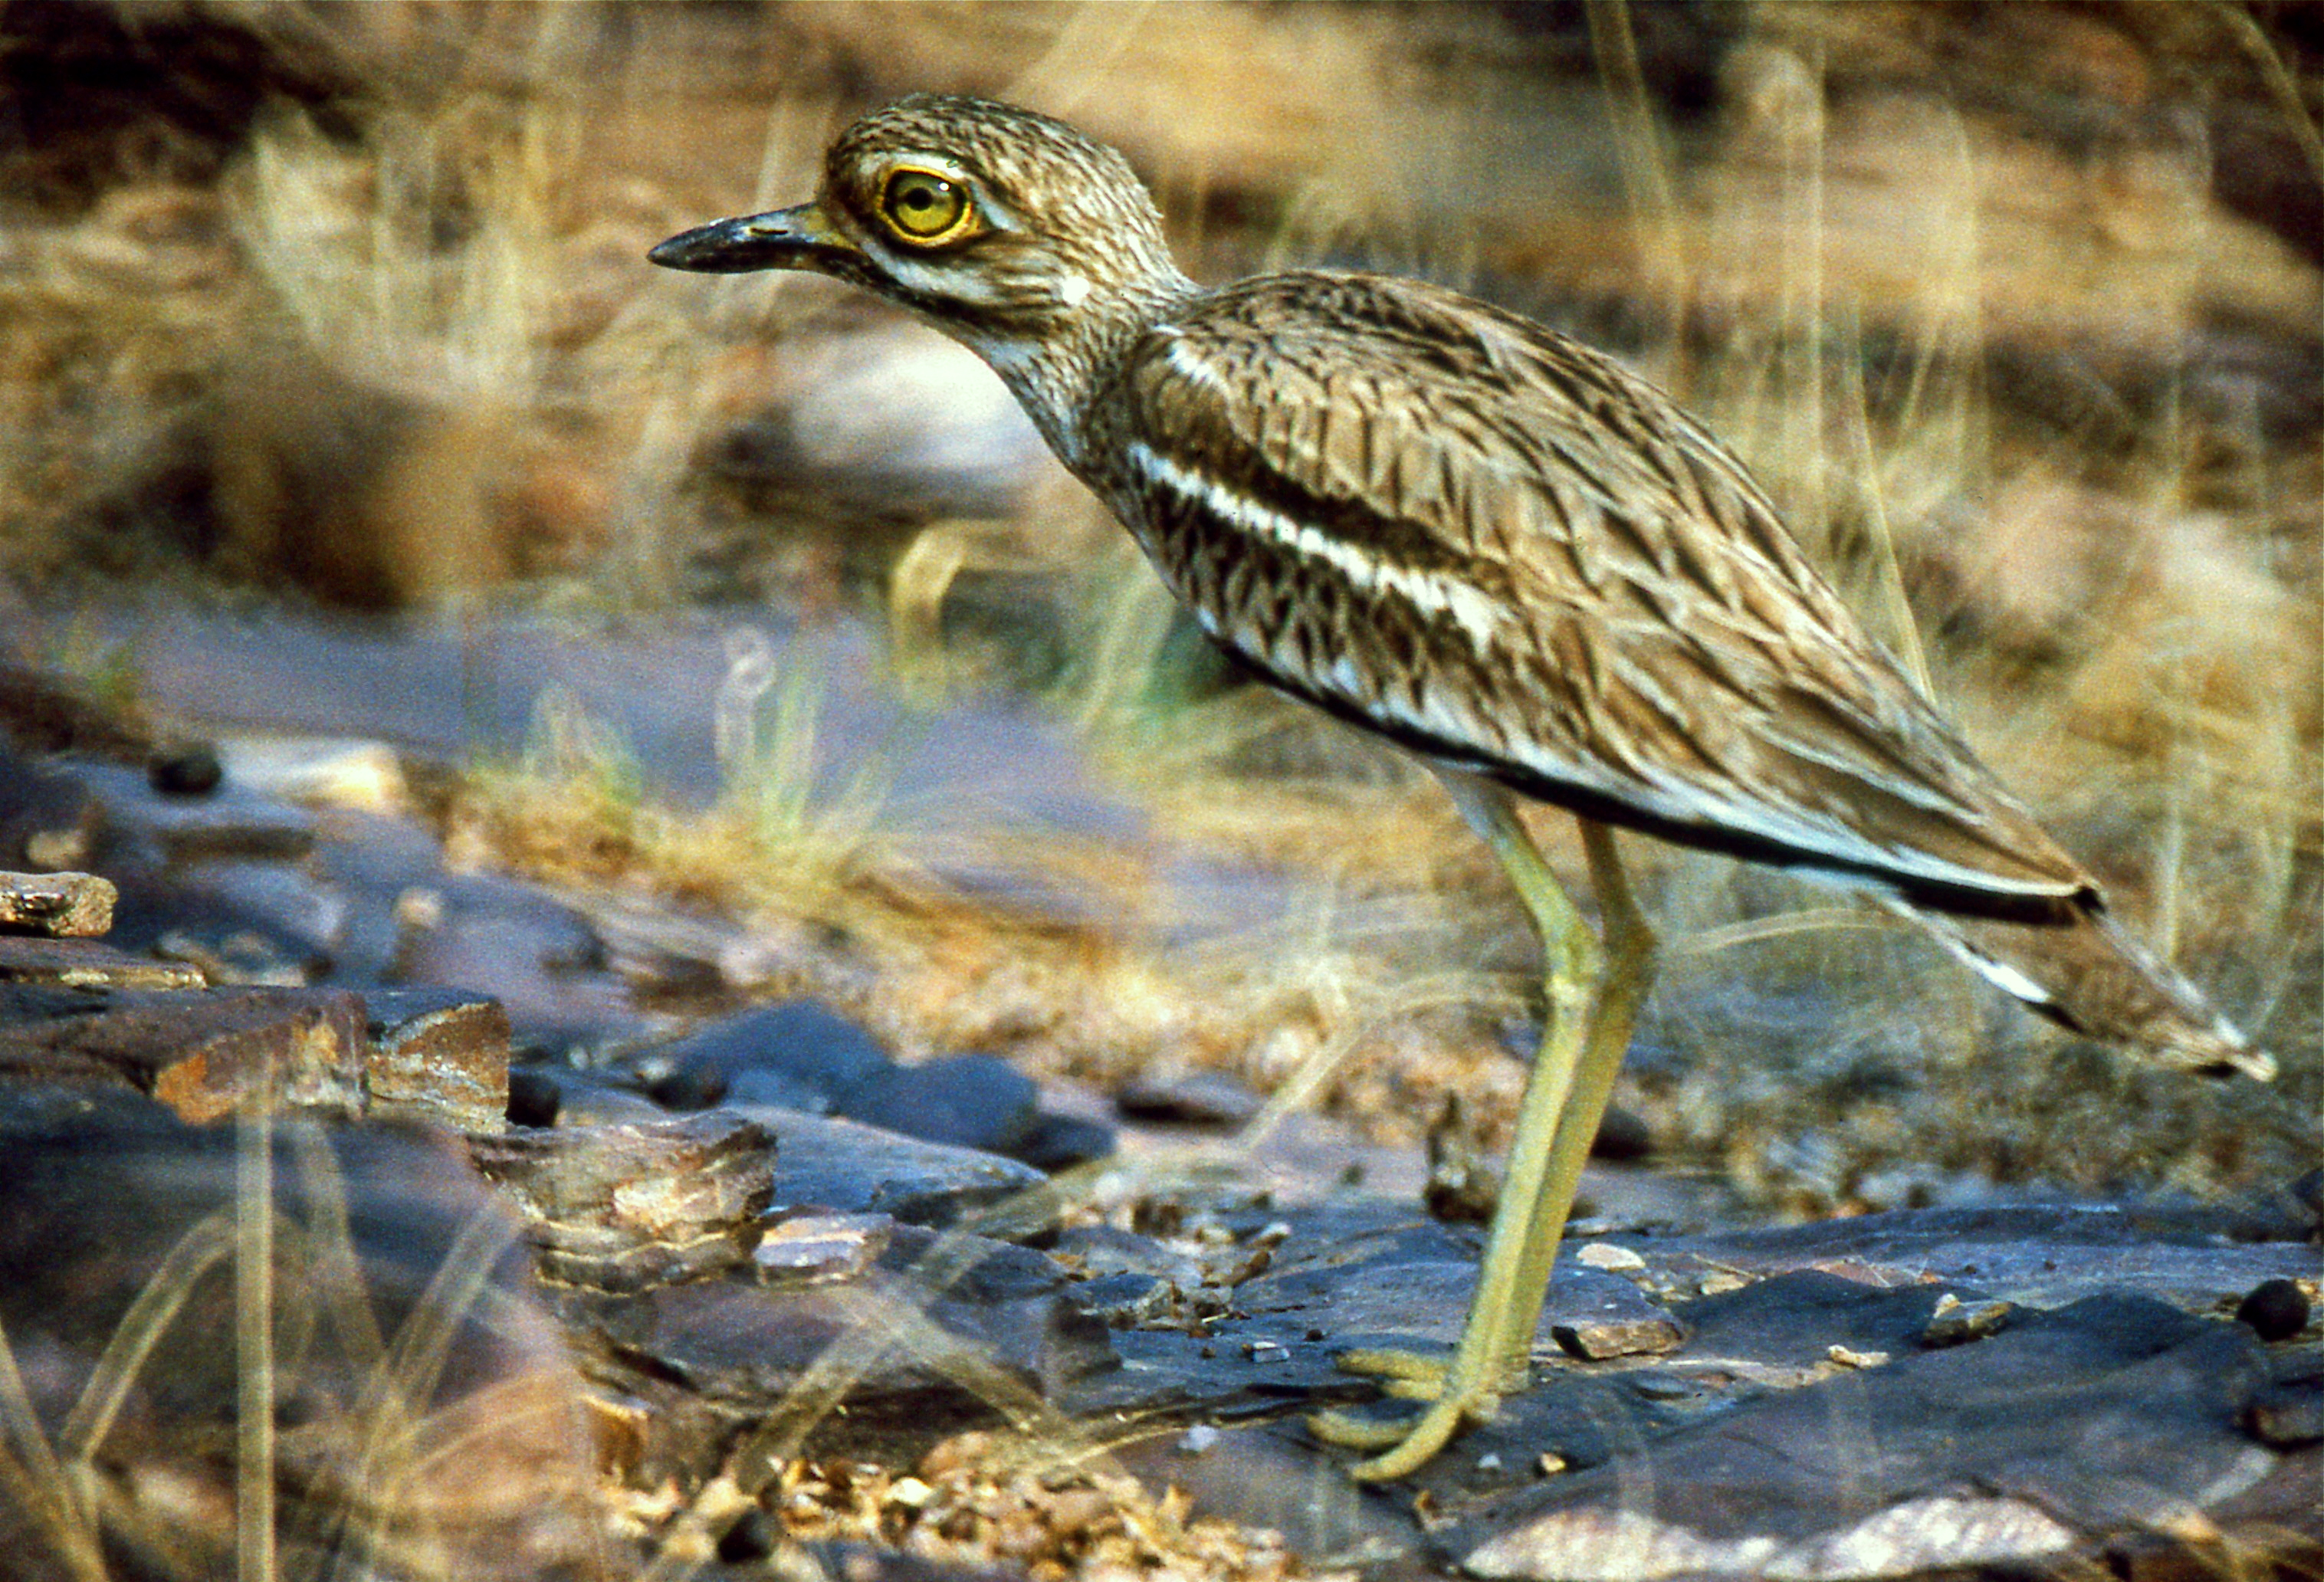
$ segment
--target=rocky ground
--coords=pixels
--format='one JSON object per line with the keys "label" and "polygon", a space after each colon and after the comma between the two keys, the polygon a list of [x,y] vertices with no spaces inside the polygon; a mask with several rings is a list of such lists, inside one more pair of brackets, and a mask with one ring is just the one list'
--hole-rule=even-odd
{"label": "rocky ground", "polygon": [[[641,981],[585,912],[522,880],[449,873],[424,821],[304,805],[223,777],[214,750],[152,741],[51,683],[16,673],[1,821],[13,858],[58,865],[0,881],[0,1317],[8,1342],[6,1548],[20,1576],[214,1574],[267,1542],[286,1576],[350,1561],[380,1577],[742,1574],[1277,1577],[1319,1571],[1540,1577],[2175,1574],[2189,1567],[2289,1576],[2324,1560],[2324,1347],[2311,1317],[2324,1230],[2324,1173],[2231,1203],[2004,1200],[1771,1228],[1652,1163],[1599,1161],[1541,1325],[1535,1387],[1406,1484],[1359,1492],[1301,1426],[1306,1409],[1369,1397],[1332,1359],[1350,1345],[1449,1346],[1474,1271],[1478,1228],[1425,1212],[1416,1160],[1314,1118],[1235,1148],[1258,1098],[1218,1075],[1144,1081],[1107,1101],[971,1050],[907,1065],[828,1004],[782,998],[674,1024],[639,1012]],[[270,1535],[235,1523],[263,1492],[277,1516]]]}

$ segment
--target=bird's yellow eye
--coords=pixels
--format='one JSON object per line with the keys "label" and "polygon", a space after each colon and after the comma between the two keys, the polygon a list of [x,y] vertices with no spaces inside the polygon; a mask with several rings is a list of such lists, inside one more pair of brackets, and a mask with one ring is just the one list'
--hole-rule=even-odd
{"label": "bird's yellow eye", "polygon": [[881,216],[901,237],[919,244],[943,240],[963,226],[970,210],[961,182],[927,170],[902,168],[890,175],[882,187],[880,204]]}

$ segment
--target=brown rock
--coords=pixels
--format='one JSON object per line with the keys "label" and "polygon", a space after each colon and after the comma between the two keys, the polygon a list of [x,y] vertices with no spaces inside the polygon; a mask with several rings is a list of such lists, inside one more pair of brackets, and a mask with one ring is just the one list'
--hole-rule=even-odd
{"label": "brown rock", "polygon": [[0,929],[48,936],[99,937],[110,930],[117,892],[112,882],[93,874],[69,871],[42,874],[0,873]]}
{"label": "brown rock", "polygon": [[747,1261],[761,1235],[759,1218],[771,1199],[773,1145],[762,1127],[725,1112],[709,1112],[682,1120],[548,1130],[470,1139],[471,1154],[481,1172],[509,1192],[530,1220],[526,1233],[540,1256],[542,1276],[557,1283],[617,1293],[633,1292],[712,1276]]}
{"label": "brown rock", "polygon": [[414,1118],[444,1124],[468,1133],[498,1134],[505,1129],[509,1100],[510,1024],[503,1007],[490,998],[390,990],[365,995],[371,1038],[364,1053],[364,1074],[372,1114],[385,1118]]}
{"label": "brown rock", "polygon": [[[18,1081],[121,1082],[161,1100],[185,1120],[198,1124],[217,1119],[252,1102],[271,1099],[277,1108],[322,1109],[355,1116],[364,1108],[361,1068],[364,1022],[361,1001],[350,992],[253,988],[201,994],[119,993],[90,1005],[56,1007],[60,1013],[0,1026],[0,1076]],[[48,943],[0,941],[0,945]]]}

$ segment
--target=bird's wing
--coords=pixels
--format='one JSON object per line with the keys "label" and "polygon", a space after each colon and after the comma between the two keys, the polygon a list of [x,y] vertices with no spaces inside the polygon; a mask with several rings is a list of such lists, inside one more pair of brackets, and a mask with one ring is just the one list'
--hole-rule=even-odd
{"label": "bird's wing", "polygon": [[2095,899],[2095,883],[2000,786],[1825,584],[1743,465],[1659,391],[1611,360],[1503,312],[1418,282],[1359,275],[1271,276],[1213,296],[1148,334],[1120,368],[1110,400],[1118,509],[1212,633],[1286,687],[1430,752],[1578,811],[1685,842],[1866,880],[1944,907],[2038,911]]}

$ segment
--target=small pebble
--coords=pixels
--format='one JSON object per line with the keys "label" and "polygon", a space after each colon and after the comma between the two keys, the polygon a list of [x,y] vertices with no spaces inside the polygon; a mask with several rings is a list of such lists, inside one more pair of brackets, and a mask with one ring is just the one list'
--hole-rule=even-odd
{"label": "small pebble", "polygon": [[928,1484],[915,1476],[906,1476],[894,1481],[888,1489],[888,1497],[892,1503],[908,1508],[917,1509],[927,1504],[934,1495],[934,1490]]}
{"label": "small pebble", "polygon": [[2006,1329],[2014,1310],[2009,1302],[1987,1298],[1964,1303],[1954,1293],[1947,1292],[1940,1297],[1920,1338],[1922,1345],[1932,1347],[1949,1347],[1987,1337]]}
{"label": "small pebble", "polygon": [[1201,1455],[1214,1448],[1222,1437],[1221,1430],[1213,1425],[1201,1424],[1189,1429],[1177,1439],[1176,1448],[1182,1454]]}
{"label": "small pebble", "polygon": [[509,1069],[506,1118],[512,1125],[537,1127],[551,1127],[556,1123],[561,1104],[561,1091],[554,1078],[535,1068],[516,1065]]}
{"label": "small pebble", "polygon": [[1858,1351],[1836,1344],[1827,1347],[1827,1356],[1832,1361],[1849,1368],[1869,1368],[1882,1366],[1890,1360],[1890,1353],[1877,1350]]}
{"label": "small pebble", "polygon": [[1582,1247],[1576,1255],[1579,1262],[1588,1267],[1614,1272],[1638,1270],[1646,1267],[1646,1261],[1641,1255],[1627,1247],[1609,1243],[1595,1243]]}
{"label": "small pebble", "polygon": [[2236,1310],[2235,1318],[2251,1328],[2264,1342],[2278,1342],[2300,1334],[2308,1325],[2310,1315],[2310,1302],[2297,1283],[2290,1278],[2274,1278],[2261,1283],[2246,1295]]}
{"label": "small pebble", "polygon": [[1569,1463],[1565,1458],[1554,1451],[1545,1451],[1540,1454],[1536,1461],[1536,1467],[1539,1474],[1544,1476],[1556,1476],[1567,1469]]}
{"label": "small pebble", "polygon": [[1497,1473],[1503,1469],[1504,1464],[1502,1458],[1498,1452],[1489,1452],[1478,1458],[1475,1466],[1480,1472]]}
{"label": "small pebble", "polygon": [[216,790],[223,779],[223,770],[216,750],[206,743],[189,743],[158,751],[148,763],[148,781],[154,790],[169,796],[205,796]]}

